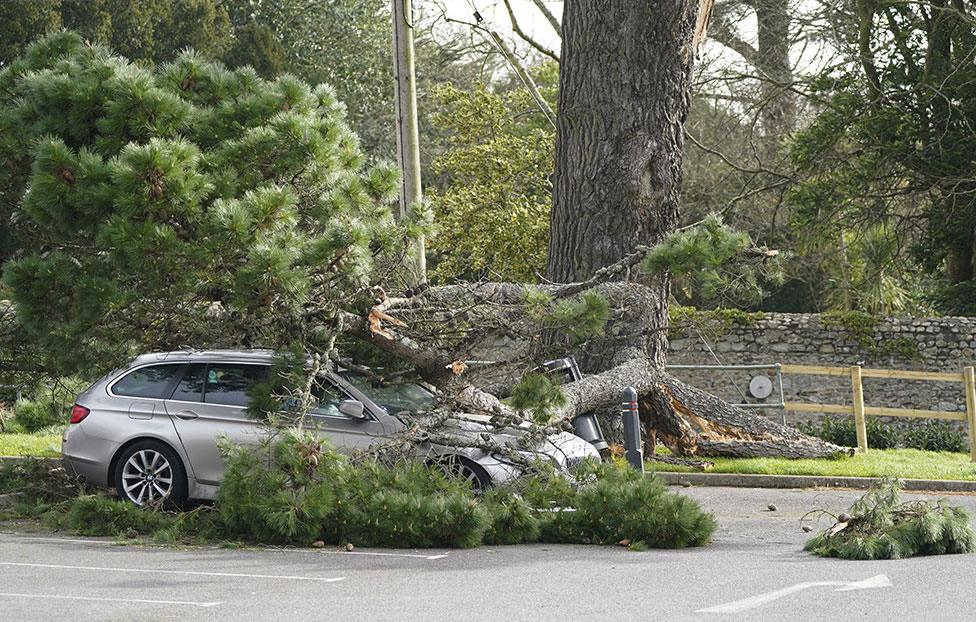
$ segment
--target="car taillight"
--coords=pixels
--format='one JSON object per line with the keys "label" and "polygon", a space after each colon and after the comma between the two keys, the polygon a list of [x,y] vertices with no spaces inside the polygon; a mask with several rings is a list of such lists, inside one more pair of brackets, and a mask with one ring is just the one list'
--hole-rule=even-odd
{"label": "car taillight", "polygon": [[90,411],[88,408],[76,404],[72,406],[70,414],[70,423],[75,424],[79,423],[83,420],[89,415]]}

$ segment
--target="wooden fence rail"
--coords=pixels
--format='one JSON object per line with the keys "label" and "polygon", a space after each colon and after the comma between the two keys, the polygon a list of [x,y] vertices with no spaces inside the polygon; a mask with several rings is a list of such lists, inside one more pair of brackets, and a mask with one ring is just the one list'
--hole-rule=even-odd
{"label": "wooden fence rail", "polygon": [[[850,405],[785,402],[784,407],[791,411],[854,414],[859,453],[868,451],[865,419],[866,415],[954,420],[967,422],[971,459],[976,463],[976,384],[973,367],[965,367],[961,373],[948,373],[862,368],[858,366],[842,367],[809,366],[803,365],[783,365],[779,368],[783,374],[839,376],[850,377],[852,390],[852,401]],[[966,412],[867,406],[864,398],[863,381],[865,377],[961,383],[965,386]]]}

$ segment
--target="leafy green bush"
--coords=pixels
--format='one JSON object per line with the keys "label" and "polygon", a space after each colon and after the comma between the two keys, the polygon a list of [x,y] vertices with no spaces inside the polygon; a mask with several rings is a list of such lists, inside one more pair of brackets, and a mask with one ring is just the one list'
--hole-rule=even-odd
{"label": "leafy green bush", "polygon": [[900,484],[895,480],[887,479],[869,491],[851,506],[847,520],[837,523],[811,539],[805,545],[804,549],[820,556],[859,560],[894,559],[916,556],[955,553],[966,553],[976,551],[976,536],[970,526],[968,513],[961,507],[947,505],[944,500],[900,503]]}
{"label": "leafy green bush", "polygon": [[86,388],[86,383],[76,378],[61,378],[50,383],[40,384],[30,391],[30,398],[18,400],[14,406],[14,419],[25,431],[32,433],[58,425],[62,426],[68,424],[69,410],[77,395]]}
{"label": "leafy green bush", "polygon": [[905,447],[913,448],[931,451],[967,452],[967,440],[965,434],[956,429],[949,421],[927,420],[912,423],[904,432],[902,442]]}
{"label": "leafy green bush", "polygon": [[[873,417],[867,417],[865,424],[869,448],[882,449],[901,447],[933,451],[965,452],[967,447],[966,435],[953,427],[949,422],[934,420],[925,420],[913,422],[905,429],[884,423]],[[806,421],[798,423],[797,428],[802,432],[841,446],[857,447],[856,431],[854,418],[825,418],[822,422]]]}
{"label": "leafy green bush", "polygon": [[[827,417],[819,423],[812,421],[801,422],[797,427],[803,433],[821,438],[826,441],[840,446],[857,447],[857,442],[855,422],[852,417],[840,418]],[[886,449],[898,447],[899,442],[899,435],[897,429],[883,423],[873,416],[865,419],[868,447],[879,449]]]}
{"label": "leafy green bush", "polygon": [[57,405],[47,400],[35,400],[21,399],[14,404],[15,421],[26,431],[32,433],[44,428],[60,423],[67,423],[68,419],[67,413],[62,413]]}

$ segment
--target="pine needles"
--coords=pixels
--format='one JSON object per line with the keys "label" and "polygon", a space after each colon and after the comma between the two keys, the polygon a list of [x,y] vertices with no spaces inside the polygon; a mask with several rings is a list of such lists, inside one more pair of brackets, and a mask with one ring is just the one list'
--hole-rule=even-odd
{"label": "pine needles", "polygon": [[391,464],[350,460],[323,441],[303,432],[288,430],[264,447],[226,446],[226,470],[216,504],[180,513],[141,508],[116,500],[103,493],[79,495],[79,488],[58,469],[32,462],[0,469],[0,492],[24,493],[24,502],[10,511],[13,517],[43,516],[51,526],[88,536],[145,537],[161,543],[227,541],[307,546],[315,542],[389,548],[469,547],[539,542],[593,544],[627,543],[632,550],[697,546],[708,543],[716,526],[713,516],[702,511],[693,500],[668,491],[658,478],[647,477],[620,463],[583,463],[572,477],[539,463],[533,475],[476,495],[467,481],[450,475],[438,466],[405,460]]}
{"label": "pine needles", "polygon": [[933,501],[922,500],[902,503],[900,497],[900,483],[896,480],[886,479],[869,491],[851,506],[849,514],[841,514],[836,523],[807,542],[804,549],[820,556],[859,560],[898,559],[916,556],[974,552],[976,548],[976,536],[970,526],[968,513],[961,507],[947,505],[944,499]]}

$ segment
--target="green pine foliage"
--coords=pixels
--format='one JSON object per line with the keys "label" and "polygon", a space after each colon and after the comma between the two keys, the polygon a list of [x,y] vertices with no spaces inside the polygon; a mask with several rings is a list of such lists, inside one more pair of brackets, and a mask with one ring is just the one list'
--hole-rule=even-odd
{"label": "green pine foliage", "polygon": [[314,437],[289,430],[272,444],[267,455],[245,448],[230,448],[217,507],[227,535],[260,542],[309,542],[319,539],[332,543],[351,542],[364,546],[407,547],[426,547],[441,546],[468,547],[479,545],[489,522],[489,514],[475,499],[470,489],[460,481],[449,479],[438,467],[430,468],[422,463],[407,463],[391,467],[373,463],[353,464]]}
{"label": "green pine foliage", "polygon": [[56,520],[63,516],[66,509],[80,495],[81,489],[77,481],[60,466],[53,466],[49,460],[33,458],[28,458],[22,461],[0,463],[0,495],[11,496],[0,510],[0,520],[11,518],[51,518]]}
{"label": "green pine foliage", "polygon": [[765,295],[764,284],[782,282],[782,274],[776,257],[764,258],[760,261],[746,261],[745,254],[754,244],[746,233],[736,231],[727,226],[718,215],[710,214],[694,227],[676,232],[649,251],[641,266],[644,271],[653,274],[671,271],[675,292],[685,304],[699,302],[724,302],[757,305]]}
{"label": "green pine foliage", "polygon": [[679,548],[704,545],[709,541],[717,525],[711,515],[702,511],[696,502],[684,496],[669,492],[657,477],[647,477],[622,464],[602,463],[592,466],[588,476],[595,480],[567,499],[568,505],[550,513],[542,530],[544,541],[561,542],[589,542],[603,544],[617,543],[625,540],[653,548]]}
{"label": "green pine foliage", "polygon": [[[138,66],[70,32],[51,35],[30,46],[22,57],[0,70],[0,155],[9,165],[0,170],[0,200],[18,208],[17,248],[5,250],[4,280],[25,331],[53,369],[105,367],[138,351],[182,346],[277,347],[298,341],[308,351],[331,345],[330,315],[342,304],[352,308],[365,303],[373,274],[389,274],[412,237],[425,232],[429,221],[419,210],[402,228],[394,222],[389,208],[398,191],[398,173],[388,165],[369,167],[333,90],[322,84],[314,88],[287,74],[268,82],[248,67],[232,71],[188,51],[162,67]],[[314,316],[307,305],[315,298]]]}
{"label": "green pine foliage", "polygon": [[482,504],[489,509],[491,518],[490,524],[484,535],[484,544],[497,545],[504,544],[508,545],[535,542],[539,540],[541,533],[541,526],[543,522],[528,502],[522,497],[502,488],[494,488],[487,491],[481,499]]}
{"label": "green pine foliage", "polygon": [[351,460],[307,432],[287,430],[262,447],[225,446],[226,470],[216,504],[178,513],[138,507],[98,494],[78,495],[79,487],[60,469],[36,460],[0,467],[0,494],[13,493],[23,497],[4,517],[43,516],[51,526],[84,535],[130,538],[145,536],[162,543],[225,541],[307,545],[319,539],[330,544],[397,548],[468,547],[539,542],[590,544],[613,544],[627,539],[635,549],[696,547],[708,542],[715,528],[714,519],[690,499],[668,492],[658,478],[644,476],[621,463],[581,465],[572,476],[557,471],[550,465],[538,464],[531,475],[476,495],[467,481],[450,476],[439,465],[407,460],[393,464]]}
{"label": "green pine foliage", "polygon": [[970,525],[968,513],[962,507],[948,505],[945,500],[901,502],[898,481],[888,479],[869,491],[851,506],[847,523],[838,523],[808,541],[805,546],[805,550],[824,557],[860,560],[895,559],[926,555],[976,552],[976,535]]}
{"label": "green pine foliage", "polygon": [[565,405],[567,400],[558,383],[553,380],[551,376],[535,372],[531,372],[524,375],[518,384],[513,388],[508,401],[513,408],[530,413],[535,421],[542,423],[548,423],[557,409]]}
{"label": "green pine foliage", "polygon": [[172,525],[174,519],[172,515],[139,507],[132,504],[119,502],[102,493],[91,495],[83,495],[73,501],[63,519],[59,522],[59,526],[72,530],[79,535],[92,536],[132,536],[149,534]]}

